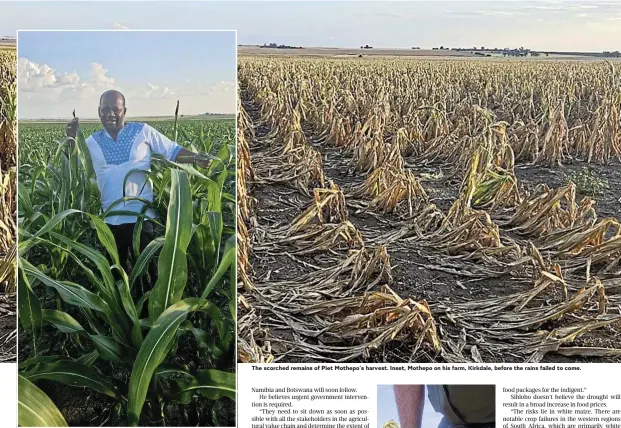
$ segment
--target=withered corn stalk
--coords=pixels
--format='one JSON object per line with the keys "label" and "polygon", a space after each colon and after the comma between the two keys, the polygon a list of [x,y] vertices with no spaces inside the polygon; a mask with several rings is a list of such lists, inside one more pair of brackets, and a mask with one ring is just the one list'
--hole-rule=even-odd
{"label": "withered corn stalk", "polygon": [[[260,143],[250,144],[256,184],[286,183],[309,198],[293,221],[266,220],[252,254],[264,267],[280,257],[276,271],[264,270],[242,302],[256,334],[243,336],[245,359],[260,360],[262,351],[274,356],[274,360],[351,361],[380,355],[372,349],[382,348],[383,358],[438,359],[451,362],[496,361],[509,355],[536,363],[547,354],[621,356],[621,349],[584,347],[575,341],[582,335],[619,323],[617,312],[621,253],[617,219],[598,220],[592,198],[577,200],[574,184],[554,189],[541,185],[531,194],[518,184],[515,162],[556,168],[575,160],[606,164],[619,160],[619,87],[610,83],[610,70],[600,64],[480,61],[369,61],[241,58],[239,83],[261,112],[254,124],[269,128]],[[424,301],[401,299],[386,288],[401,271],[391,267],[390,258],[395,252],[419,269],[442,271],[463,280],[462,289],[492,278],[490,292],[498,297],[469,302],[431,305],[435,317],[425,317]],[[433,185],[451,186],[460,179],[462,185],[447,212]],[[440,171],[433,180],[419,181],[409,168]],[[330,179],[352,181],[356,186],[336,187]],[[365,222],[370,217],[380,225],[370,233]],[[283,258],[292,267],[288,277],[281,266]],[[504,284],[521,291],[506,295]],[[410,357],[393,349],[414,350]]]}
{"label": "withered corn stalk", "polygon": [[357,198],[365,198],[370,199],[368,205],[370,209],[385,213],[390,213],[394,212],[398,209],[405,216],[412,217],[429,204],[429,199],[424,189],[411,171],[407,171],[396,167],[385,165],[377,168],[366,178],[365,182],[358,187],[352,190],[348,197]]}
{"label": "withered corn stalk", "polygon": [[[345,197],[341,190],[334,183],[330,182],[327,188],[315,188],[313,191],[313,201],[309,204],[308,208],[297,216],[292,222],[287,231],[287,236],[304,229],[313,224],[335,223],[340,223],[348,220],[348,211],[346,206]],[[312,222],[316,220],[316,223]]]}

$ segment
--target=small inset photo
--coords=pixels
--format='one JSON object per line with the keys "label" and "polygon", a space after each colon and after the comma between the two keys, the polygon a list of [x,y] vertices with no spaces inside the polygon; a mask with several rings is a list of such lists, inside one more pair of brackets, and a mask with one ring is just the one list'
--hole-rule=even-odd
{"label": "small inset photo", "polygon": [[495,385],[378,385],[377,406],[378,428],[495,428]]}
{"label": "small inset photo", "polygon": [[20,426],[236,426],[235,287],[236,85],[236,31],[19,31],[18,36],[18,217],[19,249],[18,272],[18,422]]}

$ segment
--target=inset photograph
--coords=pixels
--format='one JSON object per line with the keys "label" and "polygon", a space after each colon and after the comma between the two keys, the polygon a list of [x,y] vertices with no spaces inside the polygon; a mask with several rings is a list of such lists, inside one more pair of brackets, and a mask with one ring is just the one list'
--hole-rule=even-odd
{"label": "inset photograph", "polygon": [[17,230],[16,213],[16,170],[16,141],[17,137],[16,86],[17,75],[16,70],[16,42],[14,38],[0,38],[0,363],[15,363],[17,356],[17,335],[16,322],[17,304],[15,275],[16,271],[16,256],[17,252],[16,243]]}
{"label": "inset photograph", "polygon": [[377,428],[452,428],[473,426],[485,428],[495,428],[495,385],[378,385],[377,394]]}
{"label": "inset photograph", "polygon": [[236,74],[236,31],[20,31],[18,35],[19,245],[18,281],[19,339],[18,421],[20,426],[235,426],[236,375],[235,370],[235,298]]}

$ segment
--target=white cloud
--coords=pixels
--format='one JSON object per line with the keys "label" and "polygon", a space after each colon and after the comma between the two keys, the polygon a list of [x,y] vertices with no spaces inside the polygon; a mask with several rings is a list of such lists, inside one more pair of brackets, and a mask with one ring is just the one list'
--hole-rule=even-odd
{"label": "white cloud", "polygon": [[180,111],[188,115],[208,112],[215,113],[234,113],[236,108],[235,82],[223,81],[212,83],[190,83],[190,79],[180,79],[178,83],[168,84],[149,82],[142,85],[130,85],[110,75],[108,70],[100,63],[90,63],[90,72],[85,78],[74,71],[68,72],[56,70],[46,64],[39,64],[27,58],[20,57],[18,70],[19,110],[19,118],[57,118],[66,117],[74,107],[77,114],[83,117],[95,117],[100,94],[106,90],[115,89],[124,93],[128,107],[128,115],[139,116],[172,115],[176,101],[180,100]]}
{"label": "white cloud", "polygon": [[60,83],[68,79],[45,64],[39,64],[31,61],[26,58],[19,58],[18,65],[18,77],[20,84],[20,90],[27,91],[53,87],[57,86]]}
{"label": "white cloud", "polygon": [[91,63],[91,77],[90,81],[94,86],[99,87],[109,86],[115,84],[115,79],[107,75],[109,70],[103,68],[102,64],[96,63]]}

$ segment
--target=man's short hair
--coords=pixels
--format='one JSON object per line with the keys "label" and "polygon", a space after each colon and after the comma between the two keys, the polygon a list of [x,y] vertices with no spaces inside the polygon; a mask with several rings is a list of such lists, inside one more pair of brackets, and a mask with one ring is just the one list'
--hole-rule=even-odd
{"label": "man's short hair", "polygon": [[125,96],[119,91],[115,90],[107,90],[109,91],[105,91],[100,97],[100,99],[99,104],[101,105],[102,100],[106,95],[111,94],[119,94],[123,102],[124,107],[126,104]]}

